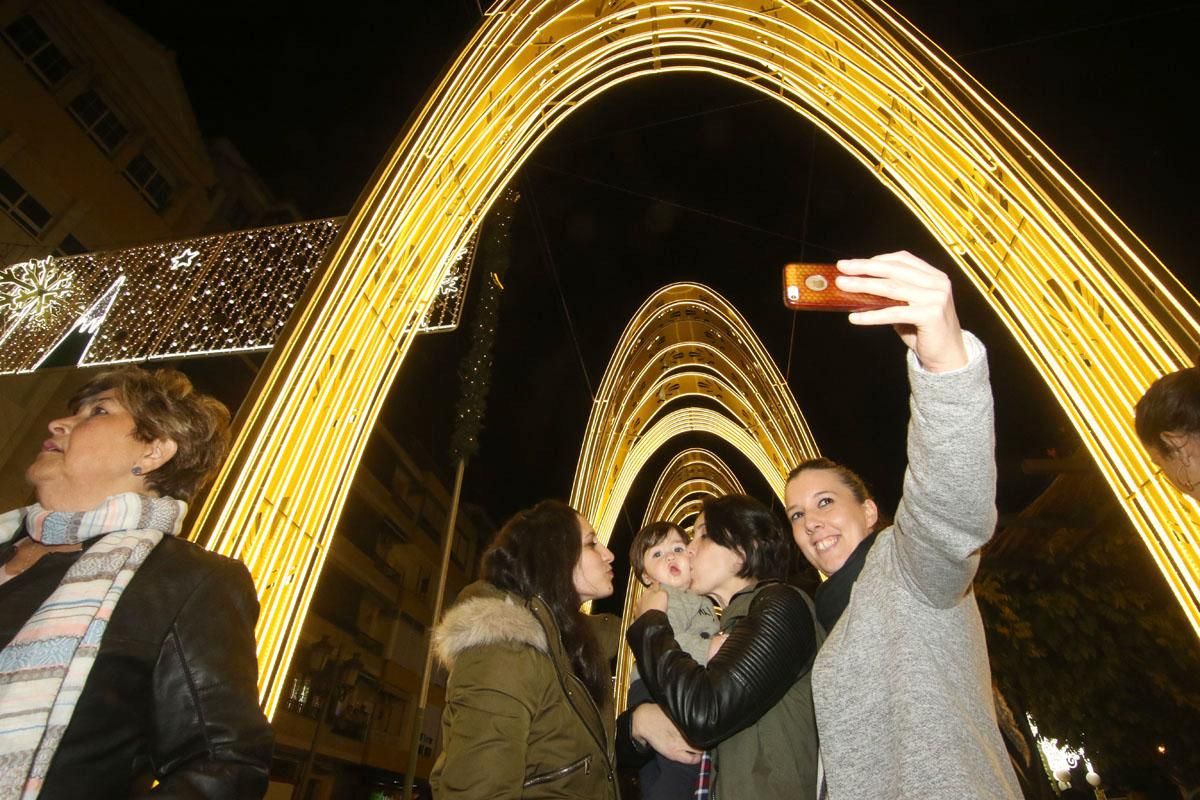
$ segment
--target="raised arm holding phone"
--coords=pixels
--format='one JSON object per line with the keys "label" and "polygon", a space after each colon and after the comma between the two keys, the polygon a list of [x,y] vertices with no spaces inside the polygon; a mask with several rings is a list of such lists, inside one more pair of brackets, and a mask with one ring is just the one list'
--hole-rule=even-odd
{"label": "raised arm holding phone", "polygon": [[921,797],[926,799],[1019,798],[1021,793],[996,721],[984,631],[972,589],[981,547],[992,537],[996,517],[993,413],[985,350],[980,342],[959,327],[948,277],[907,252],[839,262],[838,289],[888,298],[899,305],[849,314],[855,325],[893,325],[908,348],[911,417],[908,438],[908,467],[894,525],[872,534],[879,513],[857,474],[827,459],[813,459],[792,470],[785,492],[785,507],[795,540],[808,560],[828,577],[816,594],[817,616],[829,634],[813,665],[813,691],[824,772],[823,796],[836,800]]}

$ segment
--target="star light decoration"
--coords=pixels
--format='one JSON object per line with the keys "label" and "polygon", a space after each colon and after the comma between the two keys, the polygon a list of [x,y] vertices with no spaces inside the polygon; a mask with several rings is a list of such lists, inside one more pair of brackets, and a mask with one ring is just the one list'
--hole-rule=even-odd
{"label": "star light decoration", "polygon": [[42,320],[57,306],[65,301],[72,293],[74,285],[74,274],[68,269],[62,269],[55,265],[52,257],[40,258],[14,264],[0,271],[0,312],[29,324]]}
{"label": "star light decoration", "polygon": [[191,267],[200,253],[191,247],[187,247],[171,258],[170,265],[170,269],[174,271]]}

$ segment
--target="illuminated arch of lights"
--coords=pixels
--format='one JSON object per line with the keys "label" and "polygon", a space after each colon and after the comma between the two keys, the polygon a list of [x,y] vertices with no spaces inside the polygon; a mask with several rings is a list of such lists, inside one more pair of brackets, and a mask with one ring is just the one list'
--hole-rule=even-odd
{"label": "illuminated arch of lights", "polygon": [[[691,529],[687,523],[700,512],[703,501],[708,498],[744,493],[744,488],[728,465],[717,454],[702,448],[687,448],[677,453],[664,468],[649,496],[642,526],[658,521],[668,521],[685,530]],[[618,658],[615,685],[617,689],[617,708],[624,708],[631,674],[634,664],[632,653],[622,637]],[[641,584],[631,575],[627,585],[623,610],[622,631],[626,630],[631,622],[632,612],[641,593]]]}
{"label": "illuminated arch of lights", "polygon": [[442,76],[365,189],[328,259],[314,278],[244,406],[233,454],[198,517],[196,535],[215,550],[244,559],[256,578],[263,610],[258,631],[262,703],[272,713],[360,453],[447,265],[530,153],[572,110],[627,80],[681,71],[725,77],[777,100],[817,125],[863,164],[926,225],[1005,322],[1063,407],[1151,552],[1189,619],[1200,634],[1200,562],[1197,555],[1195,507],[1171,493],[1138,446],[1130,421],[1130,406],[1154,377],[1184,366],[1200,345],[1199,306],[1142,242],[1021,122],[908,22],[873,0],[499,0]]}
{"label": "illuminated arch of lights", "polygon": [[733,472],[721,458],[711,451],[696,447],[682,450],[673,457],[664,469],[649,496],[642,526],[661,520],[668,521],[680,526],[699,513],[701,504],[704,498],[744,493],[744,488]]}
{"label": "illuminated arch of lights", "polygon": [[[707,434],[723,441],[746,458],[778,497],[782,497],[785,476],[794,464],[819,453],[785,379],[747,322],[728,301],[704,285],[685,282],[668,285],[651,295],[632,316],[615,347],[592,408],[574,481],[572,503],[594,526],[600,540],[607,542],[633,485],[653,457],[689,434]],[[681,525],[697,512],[705,497],[743,492],[734,472],[711,451],[693,447],[680,449],[666,465],[649,496],[644,521],[665,520]],[[624,704],[633,662],[629,649],[621,643],[616,680],[618,708]],[[627,627],[642,587],[631,575],[627,585],[622,630]]]}
{"label": "illuminated arch of lights", "polygon": [[817,448],[785,380],[745,319],[722,296],[697,283],[674,283],[655,292],[636,311],[619,340],[600,385],[587,426],[571,494],[572,505],[592,522],[600,540],[607,542],[630,488],[649,459],[670,439],[691,432],[713,433],[743,453],[777,494],[782,494],[784,476],[799,461],[817,454]]}

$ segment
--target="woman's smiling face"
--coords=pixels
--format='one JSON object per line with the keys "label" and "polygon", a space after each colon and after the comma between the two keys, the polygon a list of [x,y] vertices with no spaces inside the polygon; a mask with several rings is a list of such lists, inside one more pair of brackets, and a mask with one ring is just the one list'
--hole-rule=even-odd
{"label": "woman's smiling face", "polygon": [[872,500],[859,501],[851,490],[834,471],[826,469],[806,469],[788,482],[785,492],[785,508],[794,539],[808,561],[827,576],[838,571],[857,547],[870,533],[878,517],[877,507]]}

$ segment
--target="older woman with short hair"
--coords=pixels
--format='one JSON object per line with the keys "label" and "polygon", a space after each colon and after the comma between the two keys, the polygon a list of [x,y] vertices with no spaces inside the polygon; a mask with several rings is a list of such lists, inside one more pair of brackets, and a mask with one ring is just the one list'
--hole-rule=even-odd
{"label": "older woman with short hair", "polygon": [[207,798],[257,798],[265,793],[271,753],[271,731],[257,701],[257,669],[253,632],[258,610],[254,586],[244,565],[178,538],[189,500],[219,468],[227,449],[229,413],[217,400],[196,392],[182,372],[128,367],[101,374],[81,388],[69,403],[69,414],[49,423],[50,436],[26,473],[38,502],[0,516],[0,776],[0,796],[30,798],[125,798],[136,796]]}

